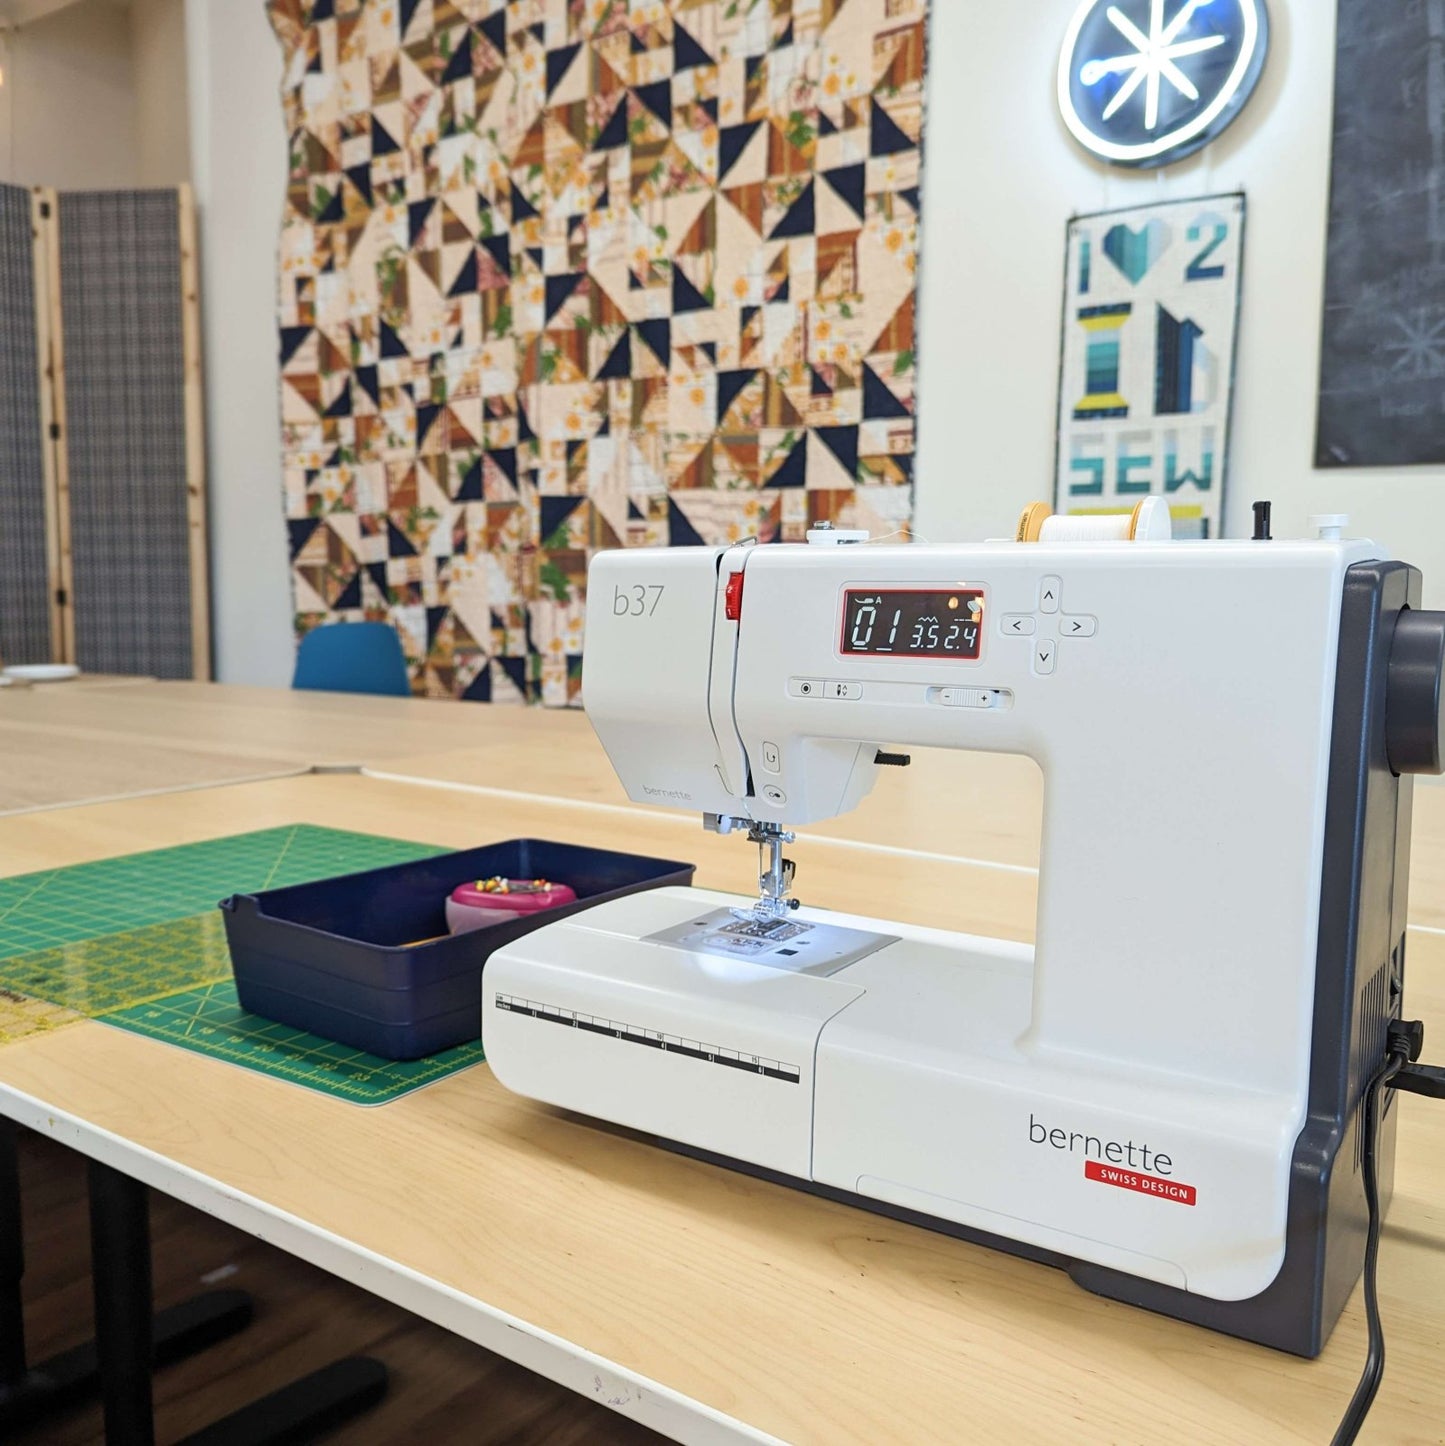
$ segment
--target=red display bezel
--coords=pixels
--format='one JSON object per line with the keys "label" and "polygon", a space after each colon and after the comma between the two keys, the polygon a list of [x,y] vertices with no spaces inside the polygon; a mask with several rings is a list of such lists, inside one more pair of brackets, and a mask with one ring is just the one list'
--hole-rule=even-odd
{"label": "red display bezel", "polygon": [[[985,588],[973,586],[892,587],[884,585],[871,587],[853,586],[843,588],[838,652],[840,656],[850,659],[870,658],[875,659],[933,660],[974,663],[981,661],[986,633],[987,604]],[[974,654],[961,654],[957,652],[886,652],[854,650],[847,646],[848,624],[851,608],[851,598],[858,595],[895,595],[899,594],[926,595],[955,595],[963,599],[976,598],[980,601],[978,651]]]}

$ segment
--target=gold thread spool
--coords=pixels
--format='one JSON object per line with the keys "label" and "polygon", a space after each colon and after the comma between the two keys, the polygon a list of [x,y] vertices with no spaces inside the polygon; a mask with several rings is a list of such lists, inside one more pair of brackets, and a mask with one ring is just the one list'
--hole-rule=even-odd
{"label": "gold thread spool", "polygon": [[1054,515],[1053,508],[1045,502],[1035,502],[1026,506],[1021,515],[1016,534],[1016,541],[1022,543],[1036,543],[1040,541],[1043,526],[1046,521]]}

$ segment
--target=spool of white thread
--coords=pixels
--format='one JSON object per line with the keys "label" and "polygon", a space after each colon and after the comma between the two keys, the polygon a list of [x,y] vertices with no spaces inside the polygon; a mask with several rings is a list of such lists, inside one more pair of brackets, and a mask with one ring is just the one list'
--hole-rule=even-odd
{"label": "spool of white thread", "polygon": [[1043,543],[1132,541],[1172,541],[1172,520],[1168,505],[1162,498],[1150,497],[1142,501],[1131,514],[1096,516],[1048,516],[1039,523],[1035,517],[1032,527],[1021,523],[1021,535],[1027,540],[1036,540]]}

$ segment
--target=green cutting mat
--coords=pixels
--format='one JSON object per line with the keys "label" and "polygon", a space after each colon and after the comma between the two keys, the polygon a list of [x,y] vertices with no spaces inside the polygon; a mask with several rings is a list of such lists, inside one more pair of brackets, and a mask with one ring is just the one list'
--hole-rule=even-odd
{"label": "green cutting mat", "polygon": [[481,1042],[472,1042],[418,1061],[388,1061],[244,1012],[238,1004],[234,985],[230,978],[104,1016],[101,1022],[363,1104],[380,1104],[484,1059]]}
{"label": "green cutting mat", "polygon": [[446,853],[432,846],[307,825],[296,825],[0,880],[0,1044],[90,1018],[360,1103],[383,1103],[484,1058],[478,1042],[420,1061],[396,1062],[365,1055],[246,1013],[237,1005],[218,900],[236,892],[252,893]]}

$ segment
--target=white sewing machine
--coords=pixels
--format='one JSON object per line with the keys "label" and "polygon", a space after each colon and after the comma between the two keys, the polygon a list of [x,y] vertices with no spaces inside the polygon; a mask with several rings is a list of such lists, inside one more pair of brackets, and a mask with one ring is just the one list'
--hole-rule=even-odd
{"label": "white sewing machine", "polygon": [[[1440,681],[1445,615],[1418,612],[1420,575],[1364,541],[1170,543],[1156,511],[1143,509],[1128,541],[1051,541],[1051,533],[1086,531],[1026,514],[1019,542],[965,546],[863,546],[824,531],[810,545],[609,552],[590,568],[585,695],[588,714],[632,801],[699,810],[714,829],[746,833],[765,852],[758,900],[679,888],[634,895],[541,929],[494,954],[484,976],[484,1044],[496,1078],[516,1092],[659,1136],[694,1152],[1064,1267],[1086,1288],[1303,1354],[1318,1353],[1360,1272],[1364,1230],[1356,1107],[1401,1002],[1412,772],[1441,771]],[[1045,775],[1036,947],[795,906],[788,830],[847,812],[874,786],[899,744],[1028,754]],[[1393,1161],[1393,1109],[1380,1152],[1386,1191]],[[957,853],[970,854],[968,814],[958,813]]]}

